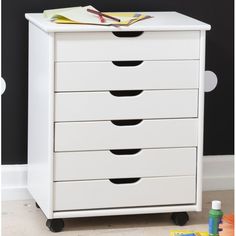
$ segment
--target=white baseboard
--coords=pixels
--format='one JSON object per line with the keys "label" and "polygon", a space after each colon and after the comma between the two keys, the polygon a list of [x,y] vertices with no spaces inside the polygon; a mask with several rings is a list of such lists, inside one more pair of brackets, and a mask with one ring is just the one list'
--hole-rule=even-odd
{"label": "white baseboard", "polygon": [[[230,155],[225,155],[221,156],[204,156],[203,161],[203,191],[216,190],[230,190],[234,189],[234,156]],[[30,194],[27,189],[27,165],[2,165],[2,201],[9,200],[23,200],[32,198]]]}
{"label": "white baseboard", "polygon": [[223,155],[219,156],[204,156],[203,161],[203,189],[204,191],[217,190],[230,190],[234,189],[234,156],[232,155]]}
{"label": "white baseboard", "polygon": [[2,197],[2,201],[9,200],[21,200],[30,199],[32,198],[30,194],[27,189],[27,165],[2,165],[1,168],[2,182],[1,189]]}

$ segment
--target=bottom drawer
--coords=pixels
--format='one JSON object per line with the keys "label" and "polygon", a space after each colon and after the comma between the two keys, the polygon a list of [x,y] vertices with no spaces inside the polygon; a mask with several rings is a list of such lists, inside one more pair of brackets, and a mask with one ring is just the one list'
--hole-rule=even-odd
{"label": "bottom drawer", "polygon": [[62,211],[86,209],[111,208],[125,207],[146,206],[168,205],[187,204],[195,204],[195,176],[187,176],[185,177],[161,177],[157,178],[125,179],[118,179],[86,181],[62,182],[58,182],[54,183],[54,211]]}

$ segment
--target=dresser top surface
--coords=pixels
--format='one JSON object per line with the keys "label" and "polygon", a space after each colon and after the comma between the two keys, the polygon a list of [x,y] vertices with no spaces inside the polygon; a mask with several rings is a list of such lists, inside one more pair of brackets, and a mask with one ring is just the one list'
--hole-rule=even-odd
{"label": "dresser top surface", "polygon": [[127,26],[118,27],[110,26],[83,25],[77,24],[57,24],[50,21],[44,17],[42,13],[26,13],[25,16],[29,21],[43,30],[47,32],[69,32],[92,31],[158,31],[181,30],[210,30],[211,26],[208,24],[176,12],[141,12],[148,15],[153,16],[153,18],[147,19],[136,23],[127,27]]}

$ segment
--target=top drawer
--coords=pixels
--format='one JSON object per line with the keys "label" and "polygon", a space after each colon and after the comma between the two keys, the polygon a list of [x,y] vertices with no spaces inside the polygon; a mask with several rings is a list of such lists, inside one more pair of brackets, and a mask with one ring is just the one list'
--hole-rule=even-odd
{"label": "top drawer", "polygon": [[56,33],[55,50],[55,61],[100,61],[123,60],[152,60],[185,59],[199,59],[199,53],[200,31],[161,31],[159,32],[144,32],[140,35],[130,35],[131,32],[104,32],[60,33]]}

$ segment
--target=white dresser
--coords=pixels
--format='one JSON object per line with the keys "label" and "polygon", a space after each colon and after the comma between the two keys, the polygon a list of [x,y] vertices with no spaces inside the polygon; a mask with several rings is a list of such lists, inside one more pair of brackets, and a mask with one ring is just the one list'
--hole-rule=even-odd
{"label": "white dresser", "polygon": [[210,29],[210,25],[175,12],[148,12],[153,18],[137,23],[129,27],[114,27],[71,25],[59,25],[48,21],[40,14],[26,14],[29,24],[29,89],[28,142],[28,187],[33,197],[48,219],[47,224],[51,231],[61,231],[64,225],[62,218],[95,216],[177,212],[171,216],[176,224],[183,225],[189,220],[186,211],[200,211],[202,202],[202,160],[203,138],[204,86],[205,40],[205,31]]}

